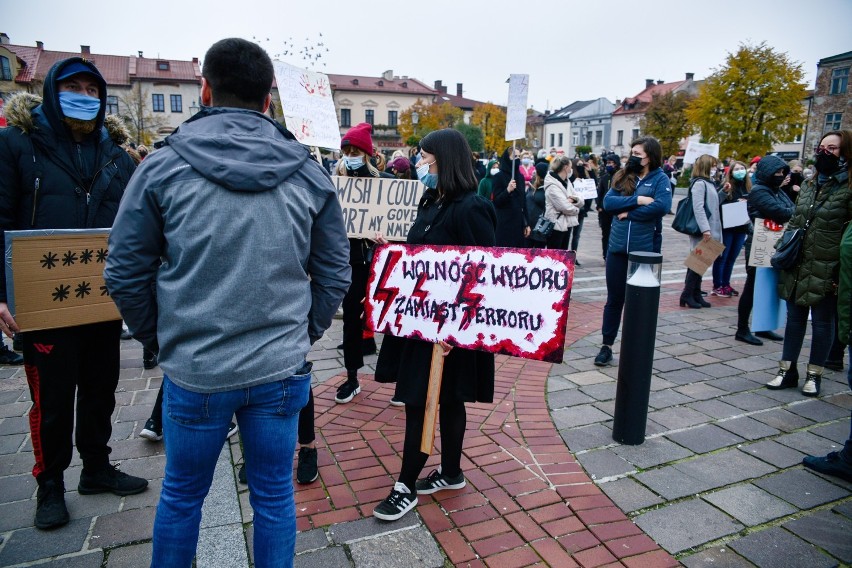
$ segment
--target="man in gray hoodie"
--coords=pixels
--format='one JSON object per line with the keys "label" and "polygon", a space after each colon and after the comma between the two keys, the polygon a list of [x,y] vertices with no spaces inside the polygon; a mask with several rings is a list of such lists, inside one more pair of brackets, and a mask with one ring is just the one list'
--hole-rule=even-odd
{"label": "man in gray hoodie", "polygon": [[311,344],[324,335],[350,283],[348,242],[335,189],[328,175],[287,130],[264,115],[270,103],[273,66],[264,49],[243,39],[224,39],[211,46],[203,61],[201,98],[204,108],[168,137],[163,148],[146,159],[126,189],[110,239],[110,253],[105,272],[107,286],[135,338],[157,353],[164,376],[163,426],[167,463],[154,529],[152,566],[190,567],[197,544],[202,503],[208,491],[231,417],[236,414],[242,434],[253,510],[255,564],[265,566],[293,557],[296,530],[292,472],[298,413],[308,400],[311,365],[305,361]]}

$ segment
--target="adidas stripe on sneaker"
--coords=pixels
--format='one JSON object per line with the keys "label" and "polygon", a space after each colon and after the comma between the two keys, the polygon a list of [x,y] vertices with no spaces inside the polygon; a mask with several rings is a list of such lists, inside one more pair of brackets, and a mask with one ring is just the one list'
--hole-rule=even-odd
{"label": "adidas stripe on sneaker", "polygon": [[425,479],[417,480],[415,484],[415,488],[418,494],[428,495],[443,490],[455,490],[465,488],[466,482],[463,473],[460,472],[457,477],[451,478],[441,473],[440,468],[432,471]]}
{"label": "adidas stripe on sneaker", "polygon": [[416,506],[418,502],[417,496],[411,493],[405,485],[397,481],[389,496],[375,507],[373,514],[376,518],[387,521],[394,521],[399,519]]}

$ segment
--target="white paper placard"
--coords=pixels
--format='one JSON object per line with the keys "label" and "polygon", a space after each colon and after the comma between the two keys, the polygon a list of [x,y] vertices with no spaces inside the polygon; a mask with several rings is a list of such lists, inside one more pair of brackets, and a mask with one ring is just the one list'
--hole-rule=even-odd
{"label": "white paper placard", "polygon": [[526,122],[527,114],[526,109],[528,93],[529,79],[529,75],[525,74],[511,74],[509,81],[509,88],[506,123],[505,140],[509,141],[526,139]]}
{"label": "white paper placard", "polygon": [[575,179],[572,183],[575,191],[581,199],[585,200],[590,199],[597,199],[597,189],[594,179]]}
{"label": "white paper placard", "polygon": [[747,210],[747,201],[737,201],[732,203],[726,203],[721,206],[723,227],[725,229],[747,225],[750,220]]}
{"label": "white paper placard", "polygon": [[326,75],[302,69],[280,61],[274,61],[273,64],[283,112],[288,129],[294,134],[299,142],[307,146],[314,146],[331,149],[340,149],[340,132],[329,79]]}
{"label": "white paper placard", "polygon": [[719,143],[704,143],[694,142],[690,141],[686,149],[683,161],[684,164],[692,164],[702,155],[707,154],[717,158],[719,157]]}

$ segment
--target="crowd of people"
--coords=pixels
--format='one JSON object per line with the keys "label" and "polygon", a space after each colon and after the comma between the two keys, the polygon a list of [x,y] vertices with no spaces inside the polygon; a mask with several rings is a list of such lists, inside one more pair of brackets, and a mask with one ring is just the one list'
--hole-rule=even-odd
{"label": "crowd of people", "polygon": [[[309,484],[318,478],[309,352],[342,304],[345,378],[336,390],[335,402],[346,405],[360,393],[359,371],[377,344],[363,326],[365,292],[374,246],[387,242],[380,233],[373,239],[347,238],[336,190],[324,166],[343,177],[416,179],[426,186],[406,241],[411,244],[551,248],[577,252],[584,222],[594,205],[601,229],[607,296],[602,315],[602,344],[593,364],[610,366],[622,316],[629,251],[661,252],[664,220],[672,210],[676,165],[652,136],[633,139],[625,164],[617,154],[570,156],[556,150],[534,153],[512,145],[484,164],[456,129],[429,132],[410,153],[396,152],[388,160],[375,149],[369,124],[356,124],[341,138],[342,156],[335,164],[322,164],[282,126],[267,116],[274,70],[267,53],[255,43],[228,38],[213,45],[204,58],[201,93],[204,108],[173,133],[156,153],[127,145],[127,132],[106,116],[106,84],[94,63],[75,57],[57,62],[45,79],[44,96],[24,95],[9,103],[9,128],[0,131],[0,224],[4,230],[113,227],[104,279],[131,335],[144,345],[146,366],[161,365],[164,383],[142,435],[153,441],[165,440],[166,467],[154,528],[152,566],[191,566],[197,544],[201,510],[224,439],[240,428],[245,459],[239,480],[248,484],[254,515],[254,560],[259,567],[293,556],[296,535],[292,458],[298,444],[297,482]],[[768,389],[796,388],[799,384],[798,361],[810,315],[814,332],[801,393],[818,397],[824,368],[843,368],[843,349],[849,344],[852,285],[852,189],[852,130],[824,134],[810,169],[770,155],[747,163],[701,155],[692,166],[688,193],[700,234],[689,237],[692,248],[713,238],[726,246],[713,267],[711,296],[739,298],[736,340],[761,346],[760,337],[783,342],[782,359]],[[72,461],[72,431],[83,463],[78,492],[131,495],[146,490],[149,481],[123,472],[109,462],[111,422],[119,373],[120,321],[19,333],[33,405],[29,417],[36,462],[32,470],[38,485],[35,525],[43,530],[67,524],[70,518],[64,499],[64,472]],[[377,361],[376,380],[396,384],[392,404],[405,407],[406,424],[399,477],[373,514],[384,521],[398,520],[417,505],[417,496],[466,486],[461,460],[466,426],[465,404],[494,400],[494,355],[440,343],[445,361],[440,393],[441,465],[421,478],[428,456],[420,450],[432,345],[420,340],[386,336]],[[798,234],[800,251],[790,268],[749,268],[741,294],[730,286],[733,268],[744,247],[748,256],[753,223],[774,223]],[[756,280],[770,274],[788,314],[783,335],[750,326]],[[839,452],[804,458],[805,466],[852,481],[852,440]],[[709,309],[699,274],[688,269],[679,305],[693,309]],[[10,338],[20,331],[7,305],[5,278],[0,274],[0,329]],[[726,227],[722,206],[745,201],[749,221]],[[593,179],[597,198],[583,198],[574,184]]]}

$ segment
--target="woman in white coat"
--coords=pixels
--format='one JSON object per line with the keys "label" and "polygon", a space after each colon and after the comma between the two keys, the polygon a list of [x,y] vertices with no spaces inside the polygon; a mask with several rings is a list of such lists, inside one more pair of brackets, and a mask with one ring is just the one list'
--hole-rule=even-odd
{"label": "woman in white coat", "polygon": [[[722,232],[721,219],[717,189],[711,180],[715,178],[717,161],[714,157],[705,154],[699,157],[693,166],[690,189],[694,214],[702,235],[697,237],[690,236],[691,249],[695,248],[702,240],[707,241],[711,239],[722,241]],[[702,275],[687,268],[684,289],[680,298],[680,306],[694,308],[711,307],[711,304],[703,299],[701,292]]]}
{"label": "woman in white coat", "polygon": [[549,171],[544,181],[545,197],[545,219],[554,222],[554,228],[547,240],[547,248],[567,250],[571,234],[571,229],[579,224],[578,218],[579,210],[578,205],[581,201],[569,179],[572,173],[572,159],[560,154],[551,161]]}

